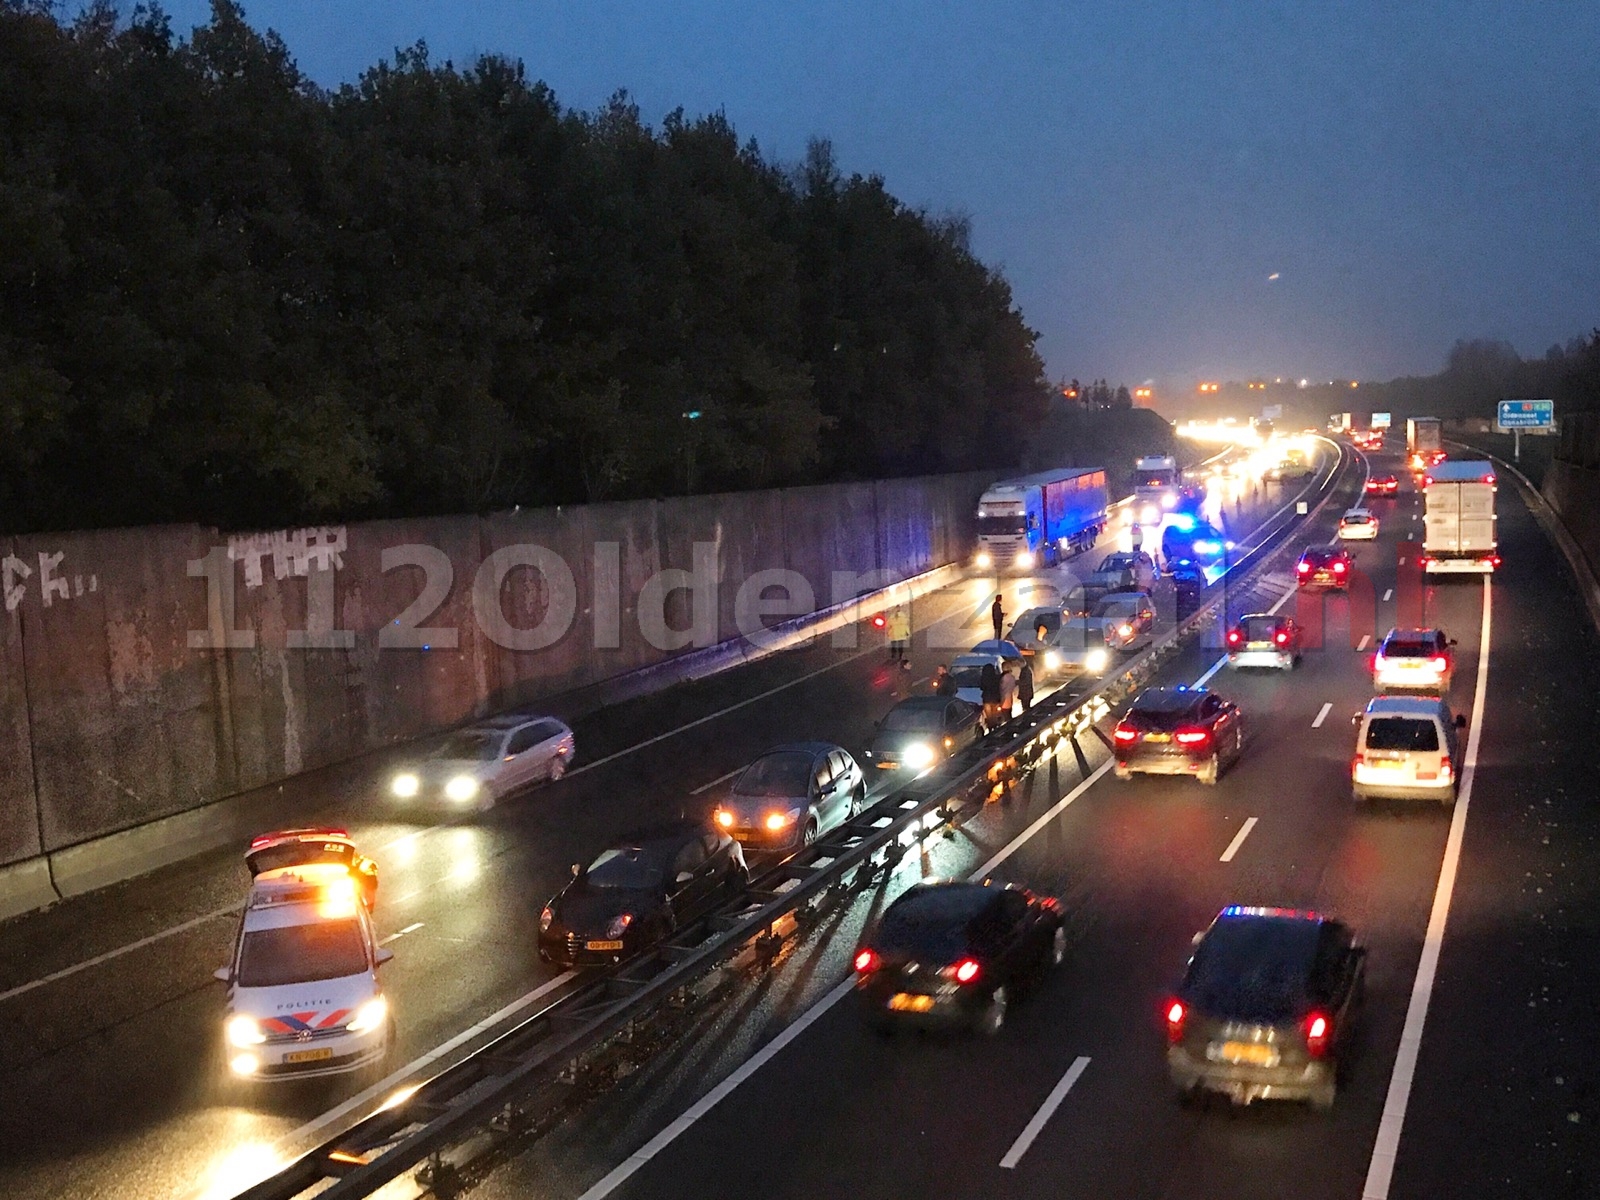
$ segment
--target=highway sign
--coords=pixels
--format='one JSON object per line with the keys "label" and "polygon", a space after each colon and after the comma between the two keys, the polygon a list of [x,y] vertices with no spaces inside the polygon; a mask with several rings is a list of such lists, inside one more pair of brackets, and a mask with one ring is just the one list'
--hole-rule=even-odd
{"label": "highway sign", "polygon": [[1555,425],[1553,399],[1503,400],[1497,402],[1496,427],[1499,432],[1534,431],[1544,431],[1553,432]]}
{"label": "highway sign", "polygon": [[1371,417],[1371,426],[1372,430],[1387,429],[1392,426],[1392,414],[1387,412],[1374,412]]}

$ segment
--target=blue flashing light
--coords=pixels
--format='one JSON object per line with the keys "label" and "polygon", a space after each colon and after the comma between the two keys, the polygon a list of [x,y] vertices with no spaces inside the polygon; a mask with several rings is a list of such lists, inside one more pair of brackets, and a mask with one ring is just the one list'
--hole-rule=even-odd
{"label": "blue flashing light", "polygon": [[1169,519],[1170,527],[1185,532],[1193,531],[1196,523],[1194,518],[1186,514],[1174,514]]}
{"label": "blue flashing light", "polygon": [[1215,554],[1220,552],[1222,548],[1221,543],[1210,539],[1200,539],[1193,542],[1193,548],[1197,553],[1204,554]]}

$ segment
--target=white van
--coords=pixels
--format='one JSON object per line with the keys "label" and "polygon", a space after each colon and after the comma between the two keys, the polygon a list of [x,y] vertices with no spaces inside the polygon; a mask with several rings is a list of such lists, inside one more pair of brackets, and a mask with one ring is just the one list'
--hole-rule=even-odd
{"label": "white van", "polygon": [[1434,800],[1451,807],[1456,799],[1460,758],[1457,732],[1467,724],[1464,715],[1453,716],[1446,702],[1437,696],[1384,696],[1371,699],[1364,712],[1355,716],[1358,732],[1352,766],[1352,788],[1355,799],[1389,798]]}
{"label": "white van", "polygon": [[318,863],[261,872],[254,881],[241,921],[231,964],[214,972],[228,987],[228,1013],[223,1026],[230,1073],[243,1080],[273,1080],[328,1075],[357,1070],[383,1059],[394,1034],[387,999],[378,984],[377,968],[394,956],[379,946],[366,907],[359,902],[355,883],[343,865]]}

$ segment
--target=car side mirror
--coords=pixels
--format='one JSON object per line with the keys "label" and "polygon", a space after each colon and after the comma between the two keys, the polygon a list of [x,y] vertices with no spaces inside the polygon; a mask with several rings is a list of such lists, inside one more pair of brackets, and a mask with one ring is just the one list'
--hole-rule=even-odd
{"label": "car side mirror", "polygon": [[231,967],[227,966],[223,966],[218,968],[212,973],[215,980],[225,984],[231,984],[233,976]]}
{"label": "car side mirror", "polygon": [[576,863],[571,864],[570,871],[571,876],[575,879],[581,877],[583,873],[583,864],[574,862]]}
{"label": "car side mirror", "polygon": [[374,965],[380,967],[394,958],[394,951],[381,947],[376,952],[374,959]]}
{"label": "car side mirror", "polygon": [[1453,724],[1456,729],[1466,729],[1468,722],[1466,716],[1463,714],[1456,714]]}
{"label": "car side mirror", "polygon": [[1454,646],[1458,645],[1458,640],[1451,638],[1446,640],[1449,646]]}
{"label": "car side mirror", "polygon": [[1359,726],[1363,715],[1361,712],[1352,713],[1351,722],[1352,726]]}
{"label": "car side mirror", "polygon": [[679,884],[687,883],[693,880],[694,876],[692,872],[685,871],[677,874],[674,881]]}

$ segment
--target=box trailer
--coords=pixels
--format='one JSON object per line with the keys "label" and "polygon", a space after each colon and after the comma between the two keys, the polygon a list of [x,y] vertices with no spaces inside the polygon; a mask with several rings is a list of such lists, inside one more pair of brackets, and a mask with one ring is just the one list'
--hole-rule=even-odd
{"label": "box trailer", "polygon": [[1496,480],[1491,463],[1479,460],[1444,461],[1431,467],[1423,477],[1424,529],[1422,565],[1426,574],[1463,573],[1491,574],[1501,561],[1497,551]]}
{"label": "box trailer", "polygon": [[978,551],[975,564],[982,569],[1012,567],[1026,570],[1055,564],[1064,558],[1093,546],[1106,524],[1109,501],[1105,468],[1071,468],[1054,470],[996,482],[981,495],[977,516]]}

